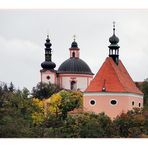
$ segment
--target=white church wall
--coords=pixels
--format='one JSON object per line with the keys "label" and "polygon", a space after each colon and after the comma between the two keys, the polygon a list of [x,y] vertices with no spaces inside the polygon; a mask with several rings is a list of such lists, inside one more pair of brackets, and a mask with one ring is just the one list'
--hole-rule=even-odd
{"label": "white church wall", "polygon": [[[56,74],[52,72],[48,71],[44,72],[41,72],[41,81],[45,83],[49,83],[49,82],[53,84],[56,84]],[[49,79],[47,78],[49,75]]]}
{"label": "white church wall", "polygon": [[75,81],[76,83],[76,88],[82,90],[80,91],[84,91],[86,89],[93,77],[92,75],[75,74],[74,76],[74,74],[70,75],[71,74],[67,75],[69,74],[65,75],[67,74],[62,74],[59,76],[61,85],[59,85],[63,88],[67,89],[71,89],[71,81]]}

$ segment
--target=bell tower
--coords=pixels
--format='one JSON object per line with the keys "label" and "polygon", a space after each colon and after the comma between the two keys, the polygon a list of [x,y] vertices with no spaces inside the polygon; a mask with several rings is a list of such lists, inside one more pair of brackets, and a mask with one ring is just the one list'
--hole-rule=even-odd
{"label": "bell tower", "polygon": [[52,53],[51,55],[52,50],[51,48],[52,44],[50,42],[49,35],[47,35],[47,37],[45,45],[45,61],[41,63],[42,70],[40,70],[41,74],[41,82],[44,83],[50,83],[48,82],[55,84],[57,83],[57,77],[56,70],[53,69],[57,66],[56,65],[53,61],[52,63]]}
{"label": "bell tower", "polygon": [[115,22],[113,22],[113,35],[109,38],[109,42],[112,43],[108,46],[109,48],[109,57],[112,57],[113,61],[118,65],[119,57],[119,50],[120,46],[118,46],[119,39],[115,34]]}
{"label": "bell tower", "polygon": [[70,50],[70,58],[79,58],[79,54],[81,54],[79,52],[80,48],[79,50],[78,45],[76,41],[75,40],[76,36],[74,34],[73,38],[74,36],[74,41],[72,42],[71,47],[69,50]]}

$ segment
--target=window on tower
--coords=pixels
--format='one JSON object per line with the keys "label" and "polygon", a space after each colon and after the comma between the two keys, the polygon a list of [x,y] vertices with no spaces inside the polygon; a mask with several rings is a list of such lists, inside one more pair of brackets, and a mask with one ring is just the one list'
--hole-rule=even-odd
{"label": "window on tower", "polygon": [[72,52],[72,57],[75,57],[75,52]]}
{"label": "window on tower", "polygon": [[50,76],[45,77],[49,80],[50,78]]}

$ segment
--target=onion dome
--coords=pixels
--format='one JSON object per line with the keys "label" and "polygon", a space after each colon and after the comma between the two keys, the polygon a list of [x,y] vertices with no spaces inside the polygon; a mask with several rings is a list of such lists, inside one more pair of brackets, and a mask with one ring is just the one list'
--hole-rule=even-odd
{"label": "onion dome", "polygon": [[45,45],[46,49],[45,47],[45,60],[42,64],[41,62],[41,66],[44,70],[45,69],[53,70],[56,66],[56,65],[53,61],[52,63],[51,56],[52,58],[51,49],[52,51],[51,47],[52,43],[51,45],[50,40],[48,34],[47,37]]}
{"label": "onion dome", "polygon": [[88,74],[93,75],[93,73],[92,73],[90,68],[89,67],[82,59],[78,58],[70,58],[68,59],[61,64],[58,70],[58,73],[62,73],[75,74]]}
{"label": "onion dome", "polygon": [[41,67],[44,69],[50,69],[48,70],[53,69],[57,66],[56,65],[54,62],[50,61],[43,61],[45,62],[41,63]]}
{"label": "onion dome", "polygon": [[116,49],[121,47],[119,45],[118,47],[119,39],[115,34],[115,22],[113,22],[113,34],[109,39],[110,44],[111,43],[109,46],[110,49]]}
{"label": "onion dome", "polygon": [[71,45],[71,48],[78,48],[78,45],[76,41],[75,40],[76,36],[74,34],[73,38],[74,36],[74,40]]}

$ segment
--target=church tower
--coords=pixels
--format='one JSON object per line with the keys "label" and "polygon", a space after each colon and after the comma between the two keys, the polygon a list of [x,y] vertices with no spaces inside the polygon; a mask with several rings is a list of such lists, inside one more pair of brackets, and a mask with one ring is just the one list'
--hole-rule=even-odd
{"label": "church tower", "polygon": [[80,48],[79,50],[78,45],[76,41],[75,40],[75,34],[74,36],[74,40],[71,45],[71,48],[69,48],[70,52],[70,58],[79,58],[79,52]]}
{"label": "church tower", "polygon": [[115,34],[115,22],[113,22],[113,35],[109,38],[109,42],[112,43],[108,46],[109,48],[109,58],[110,56],[117,65],[118,65],[119,59],[119,50],[120,46],[118,46],[119,39]]}
{"label": "church tower", "polygon": [[75,91],[77,90],[84,91],[86,89],[93,77],[93,74],[90,68],[87,63],[80,58],[80,48],[78,46],[77,42],[75,40],[75,35],[74,37],[74,41],[72,43],[70,48],[69,49],[70,53],[70,57],[61,64],[58,69],[57,74],[58,72],[58,77],[59,83],[61,88],[67,89]]}
{"label": "church tower", "polygon": [[57,84],[57,79],[56,70],[53,69],[57,66],[56,65],[53,61],[52,63],[52,53],[51,55],[52,49],[51,50],[52,43],[51,45],[50,40],[48,34],[47,37],[45,45],[45,61],[41,63],[41,65],[42,69],[40,70],[41,76],[41,82],[44,83],[50,83],[48,82],[55,84]]}
{"label": "church tower", "polygon": [[115,23],[113,26],[113,35],[109,38],[109,42],[111,43],[109,46],[109,58],[108,56],[99,70],[96,75],[90,83],[90,84],[84,92],[83,103],[83,105],[84,111],[89,112],[99,113],[103,112],[113,119],[114,118],[118,115],[119,115],[123,112],[125,112],[125,114],[128,110],[132,110],[134,107],[139,108],[143,107],[143,94],[136,86],[134,82],[128,73],[122,62],[119,58],[119,48],[118,44],[119,40],[117,36],[116,38],[115,31]]}

